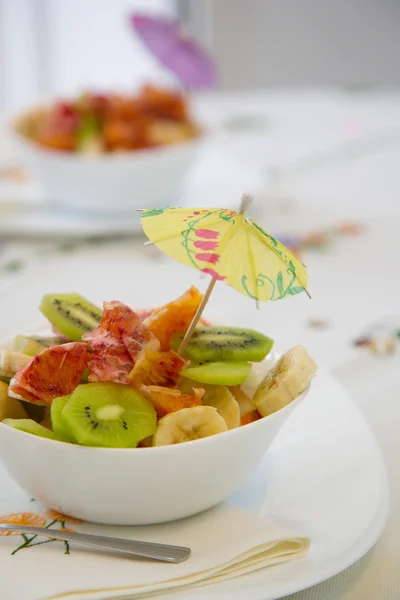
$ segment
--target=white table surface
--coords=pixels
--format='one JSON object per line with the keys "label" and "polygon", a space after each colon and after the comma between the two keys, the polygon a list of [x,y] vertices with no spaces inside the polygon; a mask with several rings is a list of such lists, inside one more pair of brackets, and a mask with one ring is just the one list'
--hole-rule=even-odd
{"label": "white table surface", "polygon": [[[361,94],[337,90],[253,93],[202,98],[198,102],[198,110],[210,124],[231,118],[263,116],[269,118],[269,127],[264,129],[222,132],[214,139],[192,175],[185,192],[192,203],[217,205],[235,201],[246,188],[256,192],[258,219],[270,231],[285,234],[292,231],[308,231],[320,227],[332,227],[340,221],[355,219],[365,224],[365,234],[353,237],[336,239],[325,252],[306,252],[304,259],[309,269],[311,300],[301,297],[263,306],[259,313],[246,299],[225,286],[219,285],[210,304],[209,317],[262,329],[274,337],[279,348],[285,349],[299,342],[306,346],[320,364],[330,369],[349,390],[373,430],[385,458],[391,484],[392,506],[388,525],[381,539],[369,555],[344,573],[310,590],[290,596],[290,600],[395,600],[400,598],[400,518],[397,509],[400,502],[400,474],[397,465],[400,452],[400,384],[399,355],[375,356],[353,346],[352,341],[368,323],[386,315],[400,315],[399,237],[400,223],[400,93],[373,91]],[[97,301],[116,298],[141,305],[153,298],[159,303],[181,293],[190,283],[206,285],[197,274],[142,246],[142,240],[117,241],[95,245],[83,244],[67,252],[52,241],[4,240],[0,241],[0,303],[3,317],[0,321],[0,339],[38,322],[37,306],[43,293],[51,291],[79,291]],[[283,178],[284,192],[295,200],[284,210],[271,196],[266,169],[269,164],[282,165],[313,152],[325,153],[340,145],[341,150],[300,173]],[[344,145],[358,139],[362,139],[364,150],[350,153]],[[326,320],[328,326],[320,330],[309,328],[309,318]],[[16,261],[22,268],[13,273],[12,264]]]}

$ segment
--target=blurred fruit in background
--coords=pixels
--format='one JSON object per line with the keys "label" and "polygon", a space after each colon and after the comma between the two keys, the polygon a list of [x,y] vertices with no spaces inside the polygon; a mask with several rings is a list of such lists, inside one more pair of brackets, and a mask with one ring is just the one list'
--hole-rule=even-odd
{"label": "blurred fruit in background", "polygon": [[200,132],[199,128],[190,117],[188,100],[181,92],[167,89],[163,89],[150,85],[144,85],[137,95],[122,95],[111,93],[102,94],[87,92],[71,101],[59,101],[47,108],[27,114],[20,120],[20,130],[24,135],[42,146],[61,151],[72,151],[90,153],[124,151],[148,148],[177,143],[196,137]]}

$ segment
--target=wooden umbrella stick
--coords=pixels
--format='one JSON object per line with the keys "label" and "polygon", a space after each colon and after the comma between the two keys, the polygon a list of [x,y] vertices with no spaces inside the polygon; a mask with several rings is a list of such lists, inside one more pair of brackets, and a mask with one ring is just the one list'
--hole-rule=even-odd
{"label": "wooden umbrella stick", "polygon": [[[198,308],[188,329],[183,339],[178,351],[178,355],[183,355],[186,349],[192,335],[201,317],[207,303],[216,283],[216,279],[212,278],[205,293],[201,303]],[[245,217],[253,201],[253,197],[249,194],[243,194],[241,199],[241,203],[239,209],[239,213]]]}
{"label": "wooden umbrella stick", "polygon": [[178,355],[183,355],[186,349],[194,330],[196,327],[201,317],[207,303],[216,283],[216,279],[212,278],[209,284],[202,300],[186,333],[182,341],[178,351]]}
{"label": "wooden umbrella stick", "polygon": [[250,196],[252,195],[246,193],[242,195],[241,202],[239,209],[239,214],[242,214],[245,218],[251,206],[253,201],[253,196]]}

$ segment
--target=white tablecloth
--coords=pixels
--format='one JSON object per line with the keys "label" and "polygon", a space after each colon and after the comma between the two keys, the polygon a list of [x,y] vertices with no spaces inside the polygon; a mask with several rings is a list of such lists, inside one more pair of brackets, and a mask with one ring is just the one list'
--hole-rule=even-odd
{"label": "white tablecloth", "polygon": [[[398,356],[372,356],[367,350],[353,347],[352,341],[369,322],[387,315],[400,314],[400,278],[398,273],[400,216],[400,94],[373,92],[358,95],[333,90],[325,92],[250,94],[199,99],[199,110],[210,123],[231,120],[252,122],[257,131],[223,131],[210,146],[191,178],[187,193],[194,203],[219,205],[249,189],[257,191],[258,218],[269,231],[282,234],[331,227],[345,219],[355,219],[365,224],[365,232],[358,236],[336,238],[326,251],[306,252],[304,258],[309,270],[312,301],[302,297],[264,306],[259,313],[246,300],[225,286],[218,286],[210,306],[210,317],[263,329],[276,338],[278,347],[284,349],[298,342],[304,344],[320,364],[329,368],[350,391],[373,431],[383,452],[390,479],[392,497],[390,519],[384,535],[368,556],[342,574],[310,590],[290,596],[290,600],[397,600],[400,596],[400,518],[396,509],[400,501],[400,475],[397,466],[400,444],[398,433],[400,422],[400,381]],[[37,322],[37,306],[43,292],[77,290],[97,301],[116,298],[141,305],[153,297],[158,304],[180,293],[191,283],[205,284],[195,273],[142,246],[142,240],[105,242],[95,245],[88,243],[76,246],[58,242],[0,240],[0,339]],[[315,157],[283,178],[284,192],[295,200],[286,208],[271,200],[267,166],[288,164],[311,152]],[[265,130],[255,124],[261,115],[270,119]],[[319,329],[310,327],[310,320],[318,319],[327,325]],[[362,149],[350,144],[355,138],[363,139]]]}

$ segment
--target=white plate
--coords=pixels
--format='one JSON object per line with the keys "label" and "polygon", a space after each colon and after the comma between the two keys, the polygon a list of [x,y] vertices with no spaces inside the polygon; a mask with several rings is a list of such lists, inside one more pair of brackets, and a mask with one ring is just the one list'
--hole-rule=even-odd
{"label": "white plate", "polygon": [[[273,567],[238,579],[185,592],[184,597],[191,600],[274,600],[316,584],[338,573],[359,559],[374,545],[383,529],[388,513],[388,488],[385,468],[373,437],[363,419],[342,387],[330,376],[322,372],[315,380],[308,397],[288,421],[259,469],[247,484],[232,497],[233,502],[261,517],[277,520],[310,536],[312,540],[310,552],[306,557],[285,565]],[[4,472],[0,469],[0,514],[18,511],[29,499],[17,488]],[[46,572],[46,577],[52,577],[52,571],[41,556],[38,550],[34,558],[36,567]],[[13,592],[9,590],[9,600],[21,599],[22,589],[19,584]],[[23,600],[35,600],[34,589],[30,592],[24,587]],[[10,551],[10,546],[1,544],[0,549],[0,565],[2,555]],[[175,593],[161,597],[170,600],[177,598]],[[82,572],[82,584],[83,588],[86,573]]]}
{"label": "white plate", "polygon": [[108,236],[133,233],[141,231],[140,217],[137,212],[127,214],[107,215],[93,215],[82,212],[70,211],[53,206],[34,198],[28,198],[23,201],[11,200],[7,202],[1,199],[0,208],[0,235],[31,237],[35,236],[56,238],[62,236],[70,238],[96,236]]}
{"label": "white plate", "polygon": [[[96,214],[88,212],[68,210],[45,200],[40,186],[34,182],[22,183],[5,183],[0,180],[0,236],[43,237],[78,237],[123,235],[141,231],[140,216],[136,210],[126,211],[117,210],[111,214]],[[261,176],[251,165],[247,166],[216,146],[203,151],[202,155],[183,182],[181,190],[168,203],[181,206],[229,206],[236,208],[239,204],[241,195],[245,190],[257,193],[264,189],[267,181],[266,176]],[[262,196],[253,208],[251,216],[256,217],[258,205],[263,205]]]}
{"label": "white plate", "polygon": [[[260,516],[276,520],[307,533],[313,541],[308,556],[288,564],[271,568],[237,579],[185,593],[185,600],[274,600],[317,584],[342,571],[362,557],[375,543],[382,532],[388,516],[389,494],[386,471],[379,450],[367,425],[345,390],[328,374],[320,373],[313,383],[308,397],[288,421],[258,471],[244,488],[234,495],[233,500],[242,507]],[[171,600],[173,595],[162,596]]]}

